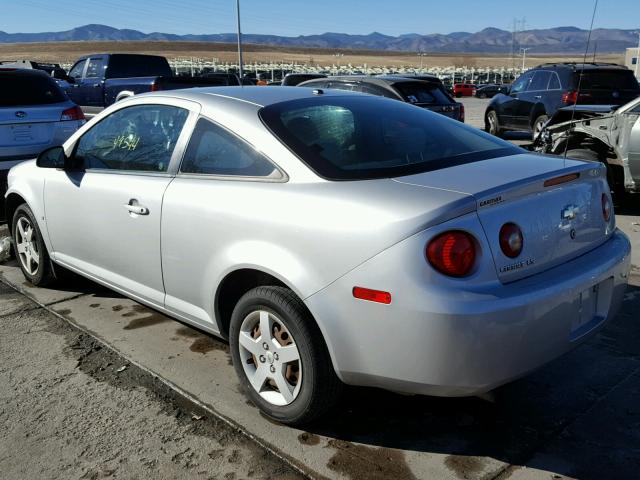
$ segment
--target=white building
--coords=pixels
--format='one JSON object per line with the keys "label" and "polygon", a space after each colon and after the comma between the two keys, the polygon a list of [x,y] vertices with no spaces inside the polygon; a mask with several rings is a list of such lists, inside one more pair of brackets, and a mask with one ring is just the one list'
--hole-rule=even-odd
{"label": "white building", "polygon": [[636,77],[640,78],[640,49],[636,48],[628,48],[626,51],[625,64],[628,68],[632,70],[636,73]]}

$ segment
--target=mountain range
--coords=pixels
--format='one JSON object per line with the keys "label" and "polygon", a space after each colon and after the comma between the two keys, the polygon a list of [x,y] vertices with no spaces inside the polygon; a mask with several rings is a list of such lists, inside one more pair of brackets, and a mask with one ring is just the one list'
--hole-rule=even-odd
{"label": "mountain range", "polygon": [[[457,53],[486,53],[503,54],[511,52],[513,41],[512,32],[495,28],[486,28],[476,33],[458,32],[447,34],[418,34],[414,33],[392,36],[376,32],[366,35],[353,35],[341,33],[328,33],[292,37],[260,34],[243,34],[243,40],[247,43],[288,47],[335,49],[366,49],[370,50]],[[120,29],[98,24],[91,24],[60,32],[24,33],[7,33],[0,30],[0,43],[21,43],[75,41],[198,41],[232,43],[236,41],[235,33],[177,35],[157,32],[147,33],[129,29]],[[584,53],[589,31],[573,27],[558,27],[547,29],[526,30],[516,33],[515,48],[531,48],[531,53]],[[622,52],[625,48],[637,46],[638,37],[634,30],[610,29],[596,29],[592,31],[590,52],[595,47],[599,53]]]}

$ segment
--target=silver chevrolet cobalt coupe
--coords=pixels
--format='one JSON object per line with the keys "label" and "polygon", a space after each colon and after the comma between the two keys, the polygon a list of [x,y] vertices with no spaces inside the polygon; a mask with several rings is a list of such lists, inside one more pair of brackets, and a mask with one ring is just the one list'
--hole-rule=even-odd
{"label": "silver chevrolet cobalt coupe", "polygon": [[85,125],[64,144],[12,169],[6,201],[17,257],[26,278],[35,285],[47,286],[62,269],[69,269],[202,330],[229,339],[234,366],[250,398],[266,415],[283,423],[299,424],[311,421],[334,404],[344,384],[379,387],[398,392],[446,396],[466,396],[488,391],[523,375],[580,344],[614,316],[621,303],[630,267],[630,243],[616,227],[603,164],[535,155],[461,123],[402,102],[350,92],[287,87],[275,88],[236,87],[153,93],[118,102]]}

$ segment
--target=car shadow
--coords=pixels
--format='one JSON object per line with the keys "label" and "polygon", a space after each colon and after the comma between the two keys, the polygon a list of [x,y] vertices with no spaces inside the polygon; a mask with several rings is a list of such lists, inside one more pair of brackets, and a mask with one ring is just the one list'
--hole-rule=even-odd
{"label": "car shadow", "polygon": [[[640,417],[640,403],[632,394],[615,396],[612,391],[627,388],[630,376],[635,379],[636,395],[640,389],[640,333],[638,327],[640,304],[640,287],[629,286],[623,310],[598,335],[576,349],[528,376],[491,392],[489,399],[473,398],[441,398],[421,396],[405,396],[375,389],[349,388],[340,404],[328,417],[307,430],[312,433],[326,436],[339,441],[368,445],[372,463],[386,448],[446,455],[445,464],[462,478],[475,477],[470,465],[482,472],[482,460],[475,457],[488,457],[513,465],[527,465],[557,474],[586,479],[617,478],[634,478],[640,465],[639,434],[634,427]],[[618,462],[607,441],[615,434],[625,438],[632,437],[636,442],[621,446],[618,452],[624,459]],[[632,416],[626,426],[615,413],[622,411]],[[590,415],[599,415],[596,427],[589,419]]]}

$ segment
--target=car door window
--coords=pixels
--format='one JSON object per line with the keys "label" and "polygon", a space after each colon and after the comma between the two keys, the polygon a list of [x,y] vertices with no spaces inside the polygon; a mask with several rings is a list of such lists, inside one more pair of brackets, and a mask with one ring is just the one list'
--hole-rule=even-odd
{"label": "car door window", "polygon": [[69,77],[73,78],[78,79],[82,78],[82,75],[87,59],[80,61],[73,66],[69,73]]}
{"label": "car door window", "polygon": [[166,172],[177,141],[189,113],[186,109],[165,105],[138,105],[119,110],[106,117],[81,137],[77,145],[73,160],[78,167],[86,169],[100,169],[129,171]]}
{"label": "car door window", "polygon": [[103,75],[103,60],[100,58],[91,58],[88,63],[87,70],[85,74],[85,78],[101,78]]}
{"label": "car door window", "polygon": [[545,91],[548,85],[550,76],[550,72],[541,70],[536,72],[535,73],[527,89],[529,91]]}
{"label": "car door window", "polygon": [[557,73],[553,72],[552,71],[548,86],[548,90],[557,90],[561,88],[560,82]]}
{"label": "car door window", "polygon": [[511,89],[511,93],[520,93],[526,90],[533,75],[532,71],[523,75],[516,80],[513,84]]}
{"label": "car door window", "polygon": [[248,144],[233,134],[208,120],[201,118],[198,122],[187,147],[180,171],[183,173],[251,177],[262,177],[281,178],[282,174],[270,161]]}

